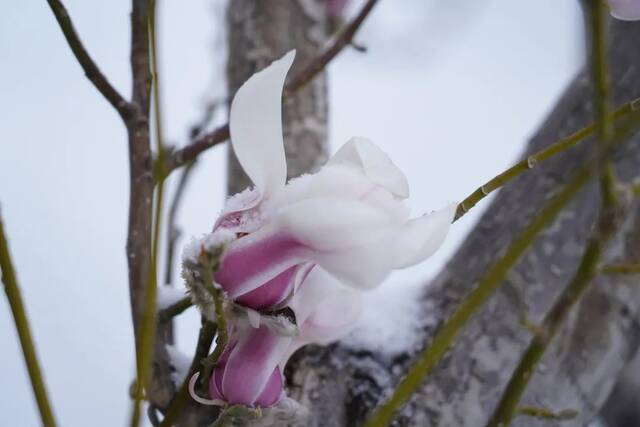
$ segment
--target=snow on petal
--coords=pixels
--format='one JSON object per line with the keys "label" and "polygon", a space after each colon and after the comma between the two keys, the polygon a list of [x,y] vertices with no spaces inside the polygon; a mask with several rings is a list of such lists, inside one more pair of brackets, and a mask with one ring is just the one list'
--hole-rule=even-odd
{"label": "snow on petal", "polygon": [[248,79],[238,90],[232,102],[230,110],[230,132],[232,147],[242,167],[263,196],[276,192],[285,184],[287,173],[282,130],[282,94],[286,75],[293,62],[295,55],[295,51],[291,51]]}
{"label": "snow on petal", "polygon": [[361,169],[364,174],[375,184],[379,185],[388,190],[400,199],[406,199],[409,195],[409,188],[407,180],[403,173],[391,160],[386,153],[366,138],[354,137],[342,146],[326,164],[329,165],[344,164]]}
{"label": "snow on petal", "polygon": [[435,253],[444,241],[455,215],[457,207],[457,203],[451,203],[441,209],[414,219],[408,222],[399,233],[395,253],[398,257],[395,264],[394,268],[404,268],[418,263],[428,258]]}
{"label": "snow on petal", "polygon": [[612,16],[616,18],[621,20],[632,21],[640,20],[640,0],[609,0],[610,11]]}

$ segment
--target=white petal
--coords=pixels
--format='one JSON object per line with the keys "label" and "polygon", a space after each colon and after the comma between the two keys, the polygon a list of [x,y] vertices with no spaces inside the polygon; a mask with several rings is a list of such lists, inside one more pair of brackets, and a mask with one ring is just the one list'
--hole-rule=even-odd
{"label": "white petal", "polygon": [[610,9],[611,15],[618,19],[622,20],[633,21],[640,20],[640,0],[609,0]]}
{"label": "white petal", "polygon": [[307,199],[317,197],[327,197],[340,198],[363,201],[384,211],[391,215],[397,216],[399,221],[406,221],[409,216],[409,209],[390,192],[385,188],[374,183],[360,169],[344,164],[327,165],[318,172],[311,175],[306,175],[290,180],[284,191],[279,194],[279,199],[273,204],[288,205]]}
{"label": "white petal", "polygon": [[286,178],[286,162],[284,150],[282,127],[282,93],[286,75],[294,60],[295,51],[291,51],[284,56],[248,79],[238,90],[232,102],[230,112],[230,131],[232,146],[237,157],[244,170],[263,195],[272,194],[285,184]]}
{"label": "white petal", "polygon": [[329,161],[326,165],[334,165],[341,164],[359,168],[372,182],[385,188],[399,198],[404,199],[409,196],[409,188],[407,180],[403,173],[380,148],[367,139],[358,137],[354,137],[342,146]]}
{"label": "white petal", "polygon": [[316,267],[309,275],[301,287],[299,292],[294,295],[289,306],[295,312],[300,331],[299,336],[295,338],[280,365],[282,368],[290,356],[301,346],[311,343],[326,344],[341,338],[352,330],[362,311],[361,292],[349,288],[342,285],[328,273]]}
{"label": "white petal", "polygon": [[399,256],[396,261],[395,268],[404,268],[419,263],[434,254],[444,241],[455,215],[457,207],[457,203],[452,203],[441,209],[412,220],[406,224],[398,237],[396,252]]}
{"label": "white petal", "polygon": [[309,250],[303,255],[311,261],[315,262],[337,278],[357,288],[370,288],[379,285],[393,268],[398,256],[393,253],[393,240],[405,222],[399,222],[397,217],[362,201],[325,197],[320,197],[305,200],[283,208],[274,218],[274,227],[291,236]]}

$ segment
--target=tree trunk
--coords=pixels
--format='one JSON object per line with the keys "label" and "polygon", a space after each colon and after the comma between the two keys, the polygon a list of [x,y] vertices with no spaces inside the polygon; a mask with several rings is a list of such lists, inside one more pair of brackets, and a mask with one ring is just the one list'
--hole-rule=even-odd
{"label": "tree trunk", "polygon": [[[394,425],[411,426],[482,426],[487,422],[532,335],[520,325],[519,319],[524,313],[534,322],[542,319],[577,269],[600,204],[598,184],[593,180],[538,238],[509,274],[502,286],[476,314],[458,337],[453,348],[397,417]],[[559,411],[572,408],[580,413],[574,419],[560,422],[526,417],[516,418],[513,426],[583,426],[597,414],[610,392],[619,374],[637,347],[640,337],[638,314],[640,307],[640,289],[632,276],[610,275],[598,278],[547,351],[524,396],[523,404]],[[500,192],[469,236],[424,295],[424,346],[438,328],[519,232],[531,221],[540,208],[589,156],[593,148],[590,141],[539,166],[510,183]],[[328,348],[309,347],[299,353],[289,368],[290,394],[311,409],[311,420],[300,423],[305,426],[358,426],[373,407],[388,395],[415,356],[415,348],[391,357],[364,351],[355,352],[338,343]],[[533,153],[593,121],[592,93],[588,70],[584,70],[575,79],[527,147],[526,153]],[[640,94],[640,56],[637,43],[640,38],[640,24],[617,21],[611,23],[609,50],[614,105],[629,101]],[[640,205],[636,200],[621,231],[607,251],[604,261],[639,262],[640,258]],[[640,176],[640,135],[636,135],[614,155],[619,180],[629,182]]]}

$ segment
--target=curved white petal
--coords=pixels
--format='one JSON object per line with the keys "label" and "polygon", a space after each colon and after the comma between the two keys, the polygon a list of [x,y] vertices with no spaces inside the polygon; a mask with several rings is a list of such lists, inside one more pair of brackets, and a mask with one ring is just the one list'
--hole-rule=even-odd
{"label": "curved white petal", "polygon": [[409,188],[407,180],[404,174],[380,148],[367,139],[359,137],[354,137],[342,146],[328,162],[327,165],[335,165],[340,164],[358,168],[375,184],[382,186],[399,198],[404,199],[409,196]]}
{"label": "curved white petal", "polygon": [[362,311],[361,293],[342,285],[334,278],[320,268],[316,268],[309,275],[301,287],[299,292],[295,294],[290,302],[290,306],[295,313],[300,333],[292,343],[280,366],[283,367],[290,356],[301,346],[311,343],[326,344],[341,338],[352,330]]}
{"label": "curved white petal", "polygon": [[303,256],[319,265],[337,278],[356,288],[371,288],[377,286],[392,270],[399,255],[393,253],[393,241],[404,223],[399,221],[397,217],[381,210],[362,201],[327,197],[319,197],[302,201],[283,208],[274,218],[274,226],[285,234],[291,236],[307,249]]}
{"label": "curved white petal", "polygon": [[396,242],[396,253],[398,256],[394,268],[404,268],[419,263],[432,255],[442,245],[454,218],[457,207],[457,203],[451,203],[441,209],[411,220],[405,225],[400,233]]}
{"label": "curved white petal", "polygon": [[274,205],[284,206],[312,198],[323,197],[341,198],[362,201],[392,215],[397,216],[399,221],[405,221],[409,216],[409,209],[389,191],[383,187],[373,182],[362,172],[361,168],[357,168],[344,164],[334,164],[323,167],[318,173],[310,175],[304,175],[289,181],[284,191],[279,194],[278,200],[274,202]]}
{"label": "curved white petal", "polygon": [[230,133],[233,150],[244,170],[263,195],[272,194],[285,184],[286,178],[286,162],[284,150],[282,127],[282,92],[286,75],[294,60],[295,51],[290,51],[284,56],[248,79],[238,90],[232,102],[230,110]]}
{"label": "curved white petal", "polygon": [[611,15],[618,19],[622,20],[633,21],[640,20],[640,0],[609,0],[609,3]]}

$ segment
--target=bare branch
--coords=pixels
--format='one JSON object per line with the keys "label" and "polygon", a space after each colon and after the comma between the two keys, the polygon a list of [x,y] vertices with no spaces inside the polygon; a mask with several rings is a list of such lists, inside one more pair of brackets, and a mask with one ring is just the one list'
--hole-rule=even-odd
{"label": "bare branch", "polygon": [[[284,97],[289,96],[305,86],[325,68],[345,47],[350,46],[353,38],[374,7],[378,0],[368,0],[357,15],[345,28],[329,47],[309,63],[304,69],[289,80],[284,89]],[[228,123],[192,142],[185,147],[174,152],[168,161],[164,172],[167,174],[195,159],[204,151],[225,141],[229,138],[229,127]]]}
{"label": "bare branch", "polygon": [[0,218],[0,269],[2,273],[2,282],[5,284],[4,289],[12,312],[31,382],[32,387],[38,406],[42,422],[45,427],[55,427],[56,423],[54,418],[53,413],[47,394],[30,329],[29,324],[14,270],[1,217]]}
{"label": "bare branch", "polygon": [[50,7],[61,29],[68,44],[83,70],[86,76],[93,84],[96,88],[108,101],[125,121],[129,120],[135,113],[135,106],[123,98],[119,93],[109,82],[104,74],[100,70],[83,45],[74,27],[70,17],[64,5],[58,0],[47,0]]}

